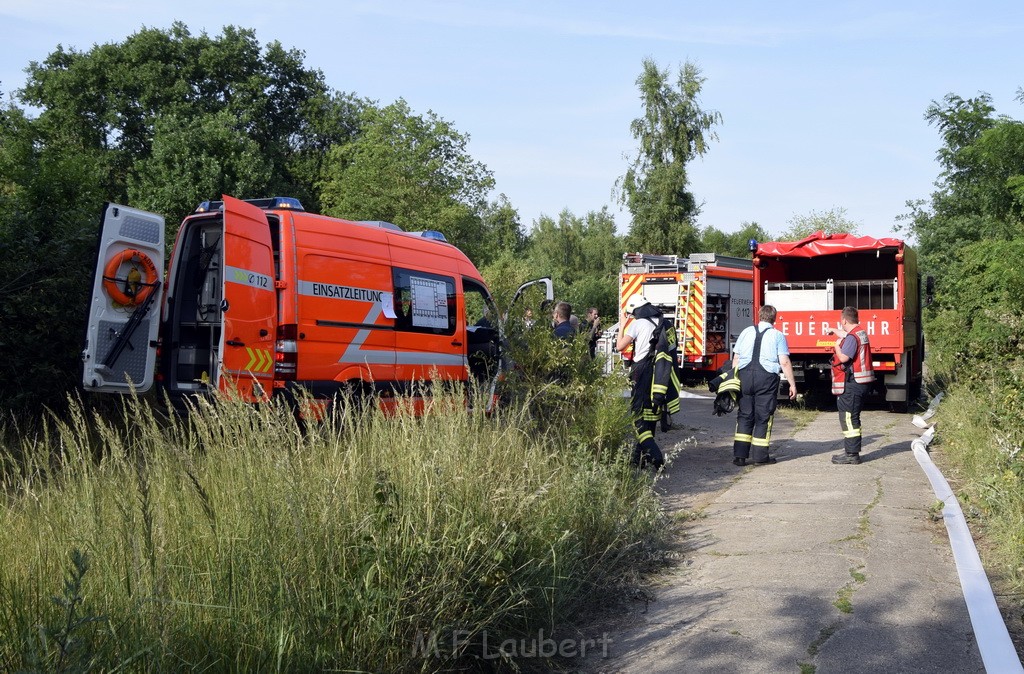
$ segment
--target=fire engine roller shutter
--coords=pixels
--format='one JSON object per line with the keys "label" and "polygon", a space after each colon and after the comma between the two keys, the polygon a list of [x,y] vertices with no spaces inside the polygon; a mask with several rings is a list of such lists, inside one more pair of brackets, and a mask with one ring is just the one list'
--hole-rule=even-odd
{"label": "fire engine roller shutter", "polygon": [[[155,342],[159,327],[164,261],[164,219],[158,215],[114,204],[106,204],[102,216],[101,228],[83,359],[83,386],[86,390],[127,393],[134,387],[139,392],[147,391],[153,384],[156,355]],[[104,289],[104,272],[109,260],[127,249],[133,249],[149,257],[157,271],[159,286],[139,306],[123,306],[116,303]],[[141,269],[140,260],[123,261],[115,274],[119,287],[126,282],[133,269],[137,272]]]}
{"label": "fire engine roller shutter", "polygon": [[218,387],[226,392],[234,388],[243,399],[249,401],[264,401],[272,390],[274,374],[274,349],[276,337],[277,300],[274,285],[274,266],[270,227],[263,211],[257,207],[224,194],[224,257],[222,327],[220,346],[221,360],[217,378]]}

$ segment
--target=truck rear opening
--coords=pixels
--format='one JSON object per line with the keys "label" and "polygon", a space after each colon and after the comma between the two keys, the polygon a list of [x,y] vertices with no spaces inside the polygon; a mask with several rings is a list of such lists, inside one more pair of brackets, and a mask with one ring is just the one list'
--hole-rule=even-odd
{"label": "truck rear opening", "polygon": [[757,247],[754,262],[755,310],[768,303],[779,311],[775,326],[786,335],[797,380],[812,388],[827,388],[830,384],[830,358],[836,336],[829,332],[838,329],[842,308],[849,306],[859,309],[860,323],[869,335],[879,385],[889,402],[906,403],[920,393],[923,346],[920,313],[919,282],[915,252],[899,239],[865,237],[817,232],[801,241],[760,243]]}

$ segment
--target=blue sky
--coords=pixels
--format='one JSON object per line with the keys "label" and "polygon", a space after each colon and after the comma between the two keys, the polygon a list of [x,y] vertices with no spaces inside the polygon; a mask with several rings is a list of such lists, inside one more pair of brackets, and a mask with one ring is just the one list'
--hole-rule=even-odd
{"label": "blue sky", "polygon": [[0,0],[6,38],[0,43],[0,88],[5,94],[23,85],[25,65],[45,58],[58,44],[84,51],[96,44],[119,42],[143,27],[167,28],[178,19],[193,31],[218,35],[225,24],[254,29],[261,44],[274,40],[305,53],[305,66],[322,70],[330,87],[388,104],[401,96],[417,113],[434,112],[471,137],[469,152],[495,173],[496,189],[512,201],[527,228],[541,215],[557,216],[565,208],[578,215],[607,206],[623,231],[630,215],[615,202],[611,191],[636,147],[628,126],[641,112],[635,81],[646,57],[675,73],[685,60],[699,65],[706,79],[700,103],[724,117],[708,153],[690,166],[691,189],[704,205],[698,224],[729,232],[756,221],[770,232],[782,232],[793,217],[842,207],[864,235],[889,236],[907,200],[928,198],[938,175],[939,134],[923,120],[927,105],[951,92],[967,98],[987,91],[1000,114],[1024,120],[1015,92],[1024,85],[1024,4],[1019,0],[963,2],[606,2],[602,0],[492,3],[463,0],[289,1],[204,2]]}

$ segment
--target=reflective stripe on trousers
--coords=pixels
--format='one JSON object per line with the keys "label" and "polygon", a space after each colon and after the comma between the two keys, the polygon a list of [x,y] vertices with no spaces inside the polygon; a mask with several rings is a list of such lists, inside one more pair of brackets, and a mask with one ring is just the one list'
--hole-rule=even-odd
{"label": "reflective stripe on trousers", "polygon": [[649,358],[631,366],[630,376],[632,387],[632,401],[631,408],[637,441],[632,457],[633,464],[641,466],[650,465],[657,469],[664,465],[664,455],[654,438],[654,432],[661,415],[653,409],[650,391],[651,379],[653,375],[653,365]]}
{"label": "reflective stripe on trousers", "polygon": [[766,330],[756,336],[751,362],[738,371],[740,382],[740,393],[733,451],[734,457],[751,458],[756,462],[764,461],[768,457],[772,424],[777,402],[779,376],[764,369],[759,362],[761,341]]}
{"label": "reflective stripe on trousers", "polygon": [[863,396],[867,389],[866,385],[855,382],[852,376],[848,375],[843,393],[837,397],[837,407],[841,430],[844,440],[844,449],[847,454],[860,454],[862,447],[862,434],[860,417],[863,401]]}

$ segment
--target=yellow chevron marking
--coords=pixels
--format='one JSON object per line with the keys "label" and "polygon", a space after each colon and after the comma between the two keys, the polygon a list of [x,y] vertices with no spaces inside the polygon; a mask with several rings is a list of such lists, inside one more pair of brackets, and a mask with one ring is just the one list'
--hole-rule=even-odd
{"label": "yellow chevron marking", "polygon": [[703,355],[704,349],[704,325],[705,321],[704,302],[704,285],[702,281],[694,280],[691,284],[691,291],[688,301],[689,306],[686,333],[688,338],[685,343],[685,353],[692,355]]}
{"label": "yellow chevron marking", "polygon": [[[634,274],[632,275],[623,275],[622,278],[620,300],[620,313],[625,310],[627,300],[633,295],[637,293],[645,277],[641,274]],[[623,332],[633,320],[630,315],[626,319],[622,327]]]}
{"label": "yellow chevron marking", "polygon": [[620,308],[624,310],[627,301],[630,296],[637,293],[639,287],[643,281],[643,275],[637,274],[636,275],[624,276],[624,280],[620,297]]}
{"label": "yellow chevron marking", "polygon": [[273,361],[273,356],[269,350],[257,349],[246,347],[246,351],[249,356],[249,360],[242,370],[265,373],[270,371]]}

